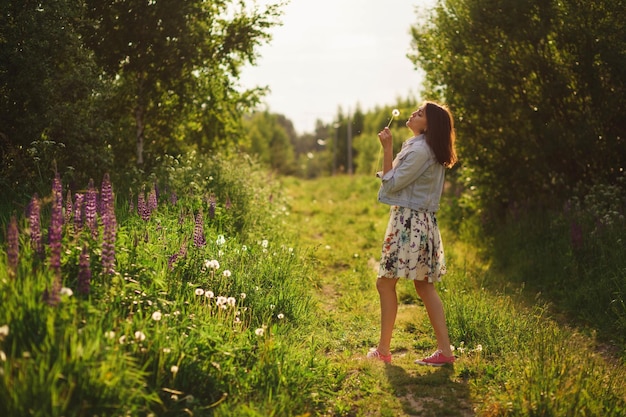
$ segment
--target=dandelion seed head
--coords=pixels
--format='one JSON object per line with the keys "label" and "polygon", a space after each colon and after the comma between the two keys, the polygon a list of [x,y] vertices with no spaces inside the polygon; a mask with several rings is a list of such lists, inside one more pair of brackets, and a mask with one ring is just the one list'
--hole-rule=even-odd
{"label": "dandelion seed head", "polygon": [[236,304],[236,299],[233,297],[228,297],[227,302],[229,305],[234,307]]}
{"label": "dandelion seed head", "polygon": [[171,373],[175,375],[176,375],[179,370],[179,367],[175,365],[172,365],[170,369]]}
{"label": "dandelion seed head", "polygon": [[0,326],[0,338],[3,338],[9,335],[9,330],[10,332],[9,325],[7,324]]}
{"label": "dandelion seed head", "polygon": [[255,334],[258,336],[263,336],[265,331],[263,328],[258,328],[255,330]]}
{"label": "dandelion seed head", "polygon": [[245,294],[247,293],[241,293],[240,295],[241,299],[245,299],[247,295]]}
{"label": "dandelion seed head", "polygon": [[229,278],[230,278],[232,274],[230,270],[224,270],[223,275],[224,277]]}
{"label": "dandelion seed head", "polygon": [[0,362],[6,362],[7,358],[5,352],[1,350],[0,351]]}
{"label": "dandelion seed head", "polygon": [[67,287],[62,287],[60,291],[60,295],[65,296],[71,297],[73,294],[73,290]]}
{"label": "dandelion seed head", "polygon": [[195,289],[195,295],[198,296],[202,296],[204,294],[204,290],[202,288],[199,288]]}
{"label": "dandelion seed head", "polygon": [[160,311],[156,311],[152,313],[152,319],[155,321],[160,321],[162,317],[162,313]]}
{"label": "dandelion seed head", "polygon": [[269,244],[269,243],[267,239],[263,239],[265,240],[262,240],[261,245],[263,248],[267,248]]}
{"label": "dandelion seed head", "polygon": [[284,315],[283,313],[279,313],[277,316],[278,319],[280,320],[284,319]]}
{"label": "dandelion seed head", "polygon": [[123,335],[118,339],[118,343],[121,344],[125,344],[126,342],[126,335]]}
{"label": "dandelion seed head", "polygon": [[214,298],[214,292],[209,290],[206,290],[204,294],[206,296],[204,297],[210,298]]}
{"label": "dandelion seed head", "polygon": [[397,109],[393,109],[392,114],[393,117],[398,117],[400,115],[400,111]]}
{"label": "dandelion seed head", "polygon": [[143,332],[139,331],[135,331],[134,336],[137,341],[143,341],[146,339],[146,335]]}
{"label": "dandelion seed head", "polygon": [[114,339],[115,337],[116,336],[114,331],[108,331],[104,333],[105,338],[110,339]]}

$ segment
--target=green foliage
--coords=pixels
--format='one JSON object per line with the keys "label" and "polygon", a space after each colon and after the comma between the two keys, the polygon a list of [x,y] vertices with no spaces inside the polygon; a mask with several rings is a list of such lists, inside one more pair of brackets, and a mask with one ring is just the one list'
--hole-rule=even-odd
{"label": "green foliage", "polygon": [[246,152],[257,157],[259,161],[272,170],[280,174],[287,175],[292,175],[295,171],[295,162],[293,145],[295,133],[292,124],[287,120],[279,115],[271,114],[266,110],[252,113],[244,122],[243,128],[246,133],[246,144],[241,148]]}
{"label": "green foliage", "polygon": [[413,27],[413,61],[425,70],[427,96],[447,102],[455,112],[461,162],[465,171],[462,175],[491,214],[500,214],[503,209],[517,205],[538,205],[565,200],[578,183],[613,182],[625,166],[626,128],[622,115],[626,110],[626,78],[622,69],[626,64],[626,34],[623,24],[625,10],[621,2],[610,0],[595,2],[565,1],[546,1],[520,2],[511,0],[493,1],[476,0],[470,1],[445,0],[440,2],[427,19]]}
{"label": "green foliage", "polygon": [[[42,301],[42,294],[56,280],[54,272],[32,254],[26,221],[20,223],[19,263],[14,275],[9,274],[4,250],[0,263],[0,415],[179,415],[190,412],[199,415],[294,415],[314,411],[327,388],[327,364],[306,344],[317,318],[308,288],[310,270],[280,225],[286,214],[266,175],[249,161],[202,158],[192,154],[178,160],[168,160],[157,183],[167,184],[159,193],[157,206],[146,220],[127,208],[127,199],[118,197],[115,274],[104,274],[101,265],[102,237],[94,239],[88,229],[76,230],[72,220],[63,226],[61,276],[63,288],[60,304],[51,307]],[[78,255],[86,246],[93,275],[88,296],[78,292]],[[195,246],[196,214],[203,213],[205,245]],[[179,184],[178,199],[171,200],[171,191]],[[224,195],[231,197],[230,206],[225,203]]]}

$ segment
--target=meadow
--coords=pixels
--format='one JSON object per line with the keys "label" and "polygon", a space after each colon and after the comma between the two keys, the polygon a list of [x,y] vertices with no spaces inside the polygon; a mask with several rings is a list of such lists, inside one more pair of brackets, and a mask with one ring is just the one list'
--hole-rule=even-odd
{"label": "meadow", "polygon": [[81,190],[67,190],[59,179],[52,182],[50,195],[33,198],[27,210],[5,209],[2,216],[6,230],[0,269],[0,414],[10,416],[466,416],[620,416],[626,412],[623,354],[586,327],[570,323],[557,306],[541,296],[530,297],[528,288],[502,274],[516,269],[514,259],[508,264],[494,262],[487,249],[494,245],[473,226],[472,219],[459,219],[450,199],[440,218],[449,270],[440,288],[458,361],[453,367],[423,368],[412,362],[433,349],[434,339],[423,308],[407,282],[399,286],[401,305],[393,345],[394,362],[390,366],[364,359],[378,338],[378,298],[374,284],[381,240],[389,208],[376,202],[377,181],[372,177],[345,176],[306,180],[273,177],[247,158],[200,158],[191,153],[183,158],[166,161],[150,181],[138,182],[128,191],[119,191],[105,177]]}

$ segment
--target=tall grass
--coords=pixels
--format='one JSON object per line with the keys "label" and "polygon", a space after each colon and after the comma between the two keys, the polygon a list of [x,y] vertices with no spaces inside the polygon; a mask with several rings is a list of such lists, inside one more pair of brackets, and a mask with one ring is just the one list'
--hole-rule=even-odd
{"label": "tall grass", "polygon": [[[42,261],[32,251],[27,220],[19,221],[19,261],[16,269],[9,266],[5,250],[0,263],[0,414],[13,416],[152,415],[276,416],[312,413],[324,397],[327,365],[307,343],[316,318],[308,288],[309,270],[296,243],[279,229],[284,213],[274,185],[252,161],[202,160],[193,155],[166,163],[161,177],[134,191],[133,210],[129,207],[131,196],[118,194],[115,273],[102,269],[102,224],[96,239],[86,227],[76,231],[72,221],[63,224],[60,303],[52,306],[44,302],[44,293],[54,287],[58,275],[48,266],[49,247]],[[84,248],[89,252],[92,277],[87,295],[79,292],[80,258]],[[138,193],[157,196],[157,205],[145,219],[137,213]],[[199,239],[198,217],[201,213],[203,239]],[[44,232],[49,221],[43,216]]]}

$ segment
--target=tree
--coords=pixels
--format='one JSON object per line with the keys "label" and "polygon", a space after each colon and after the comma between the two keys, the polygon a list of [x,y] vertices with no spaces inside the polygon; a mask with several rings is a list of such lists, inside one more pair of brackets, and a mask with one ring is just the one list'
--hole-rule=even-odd
{"label": "tree", "polygon": [[9,192],[17,191],[28,194],[35,183],[44,181],[47,188],[56,168],[64,167],[65,179],[82,183],[102,167],[110,166],[111,154],[107,149],[108,127],[97,107],[95,96],[103,88],[98,69],[89,50],[84,48],[76,26],[84,12],[81,1],[65,0],[44,3],[26,0],[6,1],[2,2],[0,18],[0,135],[1,149],[0,188]]}
{"label": "tree", "polygon": [[244,123],[247,140],[243,150],[258,157],[260,162],[281,174],[289,175],[295,173],[295,160],[292,142],[294,139],[295,132],[292,123],[282,115],[272,114],[266,110],[256,112],[250,115]]}
{"label": "tree", "polygon": [[471,0],[441,0],[428,19],[413,27],[413,47],[412,60],[426,71],[426,96],[448,102],[456,116],[460,157],[468,184],[476,189],[483,202],[495,203],[492,208],[500,210],[511,205],[558,202],[571,193],[573,187],[580,182],[614,181],[626,164],[625,122],[623,117],[626,107],[626,32],[623,23],[626,11],[618,0],[587,2],[572,0],[561,1]]}
{"label": "tree", "polygon": [[86,43],[94,52],[98,62],[109,76],[115,79],[118,103],[125,108],[135,125],[136,163],[142,166],[147,146],[153,152],[173,150],[183,141],[190,141],[202,150],[212,149],[235,137],[241,112],[257,101],[259,91],[237,92],[236,81],[242,65],[254,62],[256,55],[255,48],[270,37],[266,30],[277,23],[279,5],[270,5],[266,9],[246,8],[243,2],[224,0],[147,1],[143,0],[86,0],[89,23],[84,28]]}

